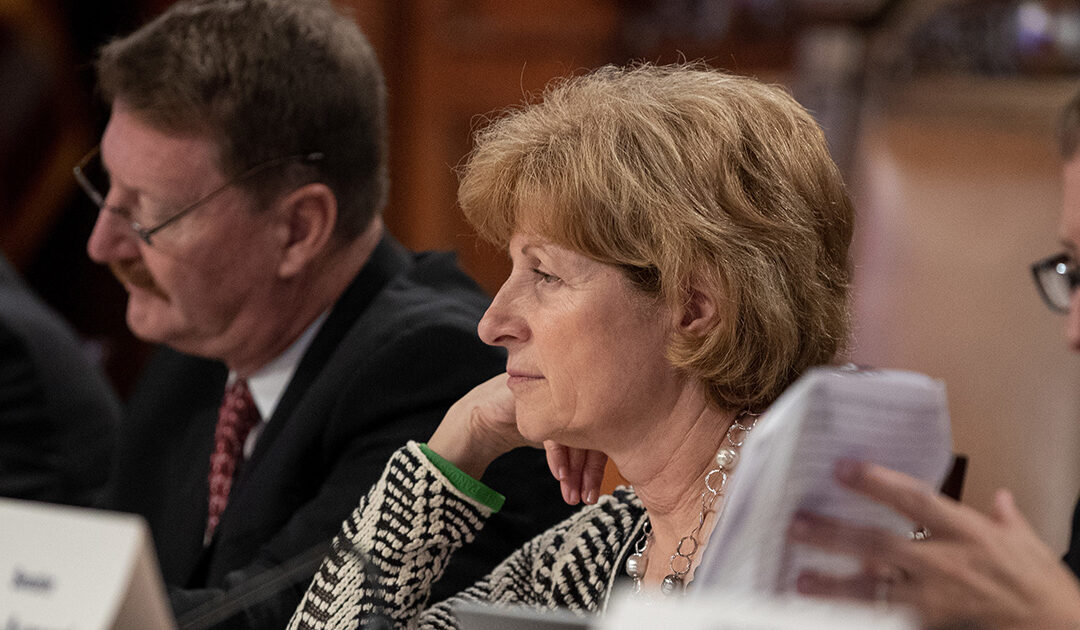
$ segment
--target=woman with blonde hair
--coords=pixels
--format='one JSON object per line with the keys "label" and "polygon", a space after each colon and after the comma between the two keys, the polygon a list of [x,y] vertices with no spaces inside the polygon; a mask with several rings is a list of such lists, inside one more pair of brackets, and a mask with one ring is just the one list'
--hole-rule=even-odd
{"label": "woman with blonde hair", "polygon": [[[367,615],[385,615],[399,625],[453,628],[455,599],[601,612],[616,582],[630,580],[644,597],[681,592],[690,581],[723,505],[722,492],[756,416],[808,367],[832,361],[846,340],[852,208],[820,130],[808,113],[781,89],[693,64],[606,68],[551,84],[538,102],[505,112],[477,135],[475,148],[462,170],[459,199],[467,218],[483,237],[508,248],[513,269],[478,327],[482,340],[508,350],[507,373],[480,386],[452,407],[428,444],[407,444],[389,461],[382,477],[351,515],[291,622],[293,628],[354,627]],[[517,446],[544,444],[566,500],[590,505],[518,550],[484,579],[450,600],[428,607],[428,593],[457,548],[471,540],[500,502],[499,494],[476,481],[493,459]],[[596,497],[604,454],[612,459],[632,486]]]}

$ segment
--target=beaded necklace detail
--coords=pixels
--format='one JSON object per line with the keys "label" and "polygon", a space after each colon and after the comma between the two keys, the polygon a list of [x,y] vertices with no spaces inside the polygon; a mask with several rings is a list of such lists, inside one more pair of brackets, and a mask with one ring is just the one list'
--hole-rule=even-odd
{"label": "beaded necklace detail", "polygon": [[[685,577],[691,570],[694,557],[700,545],[699,538],[702,529],[717,500],[723,496],[728,477],[738,463],[739,449],[743,444],[747,435],[754,426],[759,415],[745,409],[736,417],[726,433],[723,446],[719,449],[714,459],[715,467],[706,474],[705,487],[701,495],[701,508],[698,523],[689,534],[681,538],[669,560],[670,573],[661,582],[661,591],[665,596],[685,591]],[[642,529],[642,535],[635,544],[634,553],[627,558],[624,571],[633,579],[633,591],[639,594],[642,590],[644,577],[648,567],[648,553],[652,535],[651,524],[647,516]]]}

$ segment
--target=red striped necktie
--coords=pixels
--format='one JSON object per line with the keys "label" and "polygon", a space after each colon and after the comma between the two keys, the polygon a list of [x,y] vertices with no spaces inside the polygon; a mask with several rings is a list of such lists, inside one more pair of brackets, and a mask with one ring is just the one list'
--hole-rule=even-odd
{"label": "red striped necktie", "polygon": [[215,434],[215,447],[210,459],[208,516],[204,544],[208,544],[212,537],[228,502],[228,498],[238,464],[243,461],[243,447],[250,430],[260,421],[260,415],[244,379],[236,379],[227,386],[219,411]]}

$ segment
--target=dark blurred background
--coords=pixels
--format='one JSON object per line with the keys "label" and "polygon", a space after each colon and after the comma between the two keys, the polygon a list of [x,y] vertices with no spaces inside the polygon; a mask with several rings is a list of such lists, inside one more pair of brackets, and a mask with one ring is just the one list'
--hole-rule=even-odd
{"label": "dark blurred background", "polygon": [[[477,280],[494,293],[509,269],[505,255],[476,240],[456,207],[454,167],[470,149],[470,134],[489,112],[526,101],[552,78],[612,62],[695,60],[788,86],[825,127],[835,158],[847,175],[858,214],[855,303],[856,335],[849,357],[862,363],[919,370],[944,380],[949,389],[956,448],[972,456],[966,498],[983,507],[995,486],[1010,485],[1044,537],[1062,547],[1071,503],[1080,483],[1080,363],[1064,349],[1060,319],[1045,312],[1032,288],[1026,264],[1054,250],[1060,192],[1053,130],[1056,113],[1080,82],[1080,0],[339,0],[355,15],[379,54],[390,88],[393,193],[385,215],[392,232],[414,249],[454,249]],[[0,247],[40,293],[77,327],[122,394],[128,391],[148,351],[125,330],[123,288],[84,254],[95,208],[79,192],[69,170],[96,141],[108,114],[94,96],[90,63],[97,46],[164,10],[170,0],[3,0],[0,14]]]}

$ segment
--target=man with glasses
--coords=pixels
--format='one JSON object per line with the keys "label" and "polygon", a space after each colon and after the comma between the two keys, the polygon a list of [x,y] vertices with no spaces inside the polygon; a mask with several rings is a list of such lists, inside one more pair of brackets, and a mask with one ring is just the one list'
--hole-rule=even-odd
{"label": "man with glasses", "polygon": [[[139,513],[148,519],[175,610],[180,614],[240,586],[329,540],[379,475],[391,452],[410,439],[427,440],[450,404],[474,385],[501,371],[506,357],[478,340],[475,328],[488,300],[446,254],[412,254],[386,234],[380,216],[387,190],[384,85],[374,54],[356,25],[325,0],[192,0],[179,3],[137,32],[103,46],[96,67],[101,92],[112,108],[100,145],[75,167],[76,179],[100,210],[87,246],[91,259],[109,266],[128,291],[127,324],[139,338],[162,345],[129,401],[117,466],[106,507]],[[521,543],[567,514],[540,451],[522,450],[491,471],[510,492],[503,512],[468,549],[446,589],[451,593],[470,584]],[[274,595],[261,595],[228,625],[258,628],[283,627],[315,571],[318,550],[304,576]]]}
{"label": "man with glasses", "polygon": [[[849,579],[809,572],[799,577],[799,590],[812,595],[885,600],[915,607],[929,628],[1080,628],[1080,502],[1074,513],[1071,545],[1063,561],[1041,541],[1016,506],[1010,492],[1001,488],[995,495],[991,513],[986,515],[938,494],[907,475],[871,464],[848,461],[837,466],[836,477],[841,484],[893,509],[925,527],[928,536],[916,542],[881,531],[865,529],[812,514],[799,514],[790,531],[793,540],[857,557],[866,571]],[[1066,316],[1066,332],[1069,346],[1080,353],[1080,179],[1080,92],[1064,111],[1061,129],[1061,146],[1063,158],[1063,206],[1059,234],[1064,251],[1033,264],[1032,270],[1039,293],[1051,309]]]}

